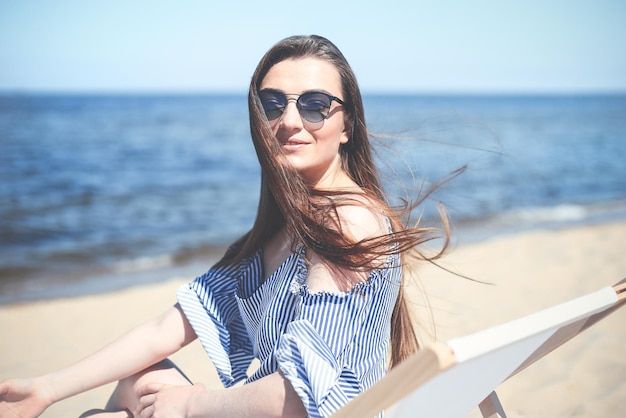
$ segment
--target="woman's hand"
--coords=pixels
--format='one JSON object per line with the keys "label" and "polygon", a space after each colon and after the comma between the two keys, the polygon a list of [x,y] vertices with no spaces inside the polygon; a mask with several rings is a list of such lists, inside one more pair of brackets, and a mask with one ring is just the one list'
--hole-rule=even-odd
{"label": "woman's hand", "polygon": [[10,379],[0,383],[0,417],[5,418],[24,418],[37,417],[43,413],[45,409],[53,403],[51,395],[45,390],[45,386],[40,379]]}
{"label": "woman's hand", "polygon": [[149,383],[139,390],[140,402],[141,411],[137,411],[137,415],[142,418],[187,418],[187,413],[191,398],[198,393],[205,391],[205,387],[201,384],[196,384],[188,386],[174,386],[157,383]]}

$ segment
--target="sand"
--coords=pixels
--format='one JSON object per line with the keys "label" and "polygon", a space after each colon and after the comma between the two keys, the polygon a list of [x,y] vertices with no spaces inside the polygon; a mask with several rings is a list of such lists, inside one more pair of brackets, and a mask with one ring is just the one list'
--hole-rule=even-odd
{"label": "sand", "polygon": [[[498,237],[472,245],[458,245],[443,262],[445,266],[476,279],[493,283],[485,285],[457,277],[431,266],[419,270],[420,286],[428,293],[430,310],[417,309],[426,324],[425,313],[432,312],[438,339],[445,340],[479,330],[611,285],[626,276],[626,221],[604,224],[556,230],[545,230]],[[183,278],[102,294],[13,305],[0,307],[0,325],[2,332],[0,347],[0,378],[41,374],[64,366],[92,352],[133,326],[159,314],[175,302],[175,289],[189,278]],[[620,417],[626,415],[626,309],[621,309],[499,387],[498,393],[509,417]],[[208,387],[219,388],[220,384],[207,356],[196,341],[172,358],[192,380],[204,382]],[[77,417],[82,411],[103,406],[113,386],[109,385],[54,404],[42,417]],[[414,284],[410,290],[414,296],[420,288]],[[416,304],[421,304],[420,298],[413,297]]]}

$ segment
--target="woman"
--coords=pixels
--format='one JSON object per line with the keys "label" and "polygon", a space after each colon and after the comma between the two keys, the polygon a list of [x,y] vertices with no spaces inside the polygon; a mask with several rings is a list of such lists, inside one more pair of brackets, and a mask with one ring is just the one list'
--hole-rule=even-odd
{"label": "woman", "polygon": [[[258,65],[250,84],[249,99],[251,133],[262,171],[261,194],[256,221],[250,232],[236,242],[212,269],[178,291],[178,304],[156,319],[137,328],[91,356],[63,370],[33,379],[15,379],[0,383],[0,416],[37,416],[54,402],[111,381],[120,381],[105,409],[90,411],[82,416],[141,417],[283,416],[287,417],[328,416],[383,376],[389,356],[392,367],[418,348],[402,292],[402,259],[411,254],[426,260],[416,247],[431,238],[431,229],[403,228],[396,213],[387,205],[371,156],[361,97],[355,76],[340,51],[329,41],[319,36],[289,37],[271,48]],[[191,384],[166,358],[198,337],[215,365],[226,389],[217,391]],[[261,365],[253,375],[245,375],[252,358],[257,358]],[[246,385],[232,387],[244,378]]]}

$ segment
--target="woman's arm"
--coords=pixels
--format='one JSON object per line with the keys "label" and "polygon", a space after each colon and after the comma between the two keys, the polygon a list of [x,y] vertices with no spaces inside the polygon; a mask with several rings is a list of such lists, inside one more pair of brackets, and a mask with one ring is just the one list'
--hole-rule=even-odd
{"label": "woman's arm", "polygon": [[71,366],[53,373],[47,376],[49,382],[54,389],[54,402],[99,386],[130,376],[166,358],[195,339],[195,334],[179,307],[172,307],[160,316],[135,328],[102,349]]}
{"label": "woman's arm", "polygon": [[306,416],[306,412],[300,399],[287,379],[278,372],[276,372],[246,385],[220,390],[205,390],[201,385],[189,386],[169,386],[156,383],[149,384],[140,390],[142,410],[139,416],[144,418],[192,418],[199,417],[206,418],[231,416],[236,417],[273,418],[302,418]]}
{"label": "woman's arm", "polygon": [[173,307],[157,318],[135,328],[102,349],[70,366],[55,372],[32,379],[15,379],[0,383],[0,412],[4,410],[37,410],[41,409],[40,413],[53,403],[94,388],[127,377],[148,367],[172,354],[196,338],[195,334],[185,317],[178,307]]}

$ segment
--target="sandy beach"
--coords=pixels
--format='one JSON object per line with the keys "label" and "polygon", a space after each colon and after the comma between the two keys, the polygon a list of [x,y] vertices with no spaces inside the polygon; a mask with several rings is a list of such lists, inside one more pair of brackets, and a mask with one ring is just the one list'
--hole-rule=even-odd
{"label": "sandy beach", "polygon": [[[421,306],[420,289],[424,289],[429,299],[430,310],[419,309],[422,322],[429,323],[423,312],[432,312],[438,339],[443,340],[467,334],[550,306],[613,284],[626,276],[626,221],[554,230],[533,231],[515,235],[497,237],[471,245],[457,245],[443,261],[445,267],[492,285],[486,285],[464,279],[428,265],[419,270],[419,286],[413,284],[410,290],[416,304]],[[110,293],[5,306],[0,307],[0,326],[3,332],[0,347],[0,379],[36,375],[62,367],[96,350],[133,326],[159,314],[174,303],[176,288],[191,278],[175,278],[160,283],[135,287]],[[621,417],[626,413],[626,310],[620,310],[501,386],[498,393],[509,417]],[[199,344],[194,343],[172,357],[191,379],[215,388],[221,387],[215,373]],[[83,411],[104,405],[113,385],[109,385],[52,405],[42,417],[76,417]]]}

